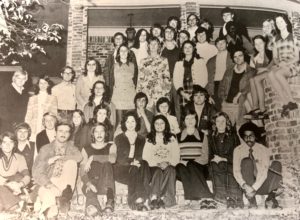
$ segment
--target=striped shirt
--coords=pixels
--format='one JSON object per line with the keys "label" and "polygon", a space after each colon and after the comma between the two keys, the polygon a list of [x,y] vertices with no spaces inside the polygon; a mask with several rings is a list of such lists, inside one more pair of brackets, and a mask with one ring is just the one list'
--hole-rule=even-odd
{"label": "striped shirt", "polygon": [[[207,163],[208,151],[207,146],[203,144],[203,133],[200,137],[200,134],[197,129],[195,129],[194,134],[191,135],[187,134],[187,132],[185,128],[182,132],[177,135],[178,142],[180,150],[180,159],[183,160],[195,160],[196,158],[200,158],[201,164],[205,164]],[[199,160],[200,159],[196,160],[199,161]]]}

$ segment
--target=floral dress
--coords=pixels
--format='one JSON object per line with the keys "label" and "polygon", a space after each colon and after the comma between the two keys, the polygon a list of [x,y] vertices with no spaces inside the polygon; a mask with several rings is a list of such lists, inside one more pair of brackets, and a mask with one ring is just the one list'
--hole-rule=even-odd
{"label": "floral dress", "polygon": [[168,59],[158,56],[156,57],[147,57],[141,61],[141,66],[138,77],[137,86],[137,92],[143,92],[147,95],[148,99],[148,108],[153,109],[157,101],[160,97],[166,97],[170,98],[171,83],[170,79],[170,75],[168,63]]}

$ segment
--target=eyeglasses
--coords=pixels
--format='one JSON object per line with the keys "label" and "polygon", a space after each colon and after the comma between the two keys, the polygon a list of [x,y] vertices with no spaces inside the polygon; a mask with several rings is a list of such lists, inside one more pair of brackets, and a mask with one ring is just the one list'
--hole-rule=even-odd
{"label": "eyeglasses", "polygon": [[243,136],[245,140],[246,139],[255,139],[255,135],[251,134],[252,135],[245,135]]}
{"label": "eyeglasses", "polygon": [[69,75],[73,75],[73,73],[71,72],[63,72],[63,74]]}

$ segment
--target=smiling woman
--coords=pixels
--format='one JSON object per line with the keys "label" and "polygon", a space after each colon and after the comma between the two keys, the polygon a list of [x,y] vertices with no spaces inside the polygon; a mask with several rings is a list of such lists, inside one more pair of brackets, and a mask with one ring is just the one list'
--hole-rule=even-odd
{"label": "smiling woman", "polygon": [[14,134],[9,132],[4,132],[0,138],[1,145],[0,154],[0,158],[2,162],[0,166],[0,211],[9,210],[14,210],[20,207],[18,203],[22,200],[18,195],[21,193],[22,189],[29,183],[30,179],[29,173],[26,162],[25,158],[21,155],[15,152],[16,150],[17,140]]}

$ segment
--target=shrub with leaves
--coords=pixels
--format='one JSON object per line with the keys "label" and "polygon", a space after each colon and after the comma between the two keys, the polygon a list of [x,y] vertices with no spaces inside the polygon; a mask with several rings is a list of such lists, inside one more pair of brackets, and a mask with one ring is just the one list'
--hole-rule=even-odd
{"label": "shrub with leaves", "polygon": [[59,44],[62,39],[61,35],[64,28],[61,24],[51,24],[44,23],[40,25],[34,19],[30,12],[35,10],[45,8],[40,4],[39,0],[0,0],[0,8],[1,6],[0,15],[0,64],[15,64],[19,63],[21,59],[29,59],[37,53],[46,54],[44,46],[50,44]]}

